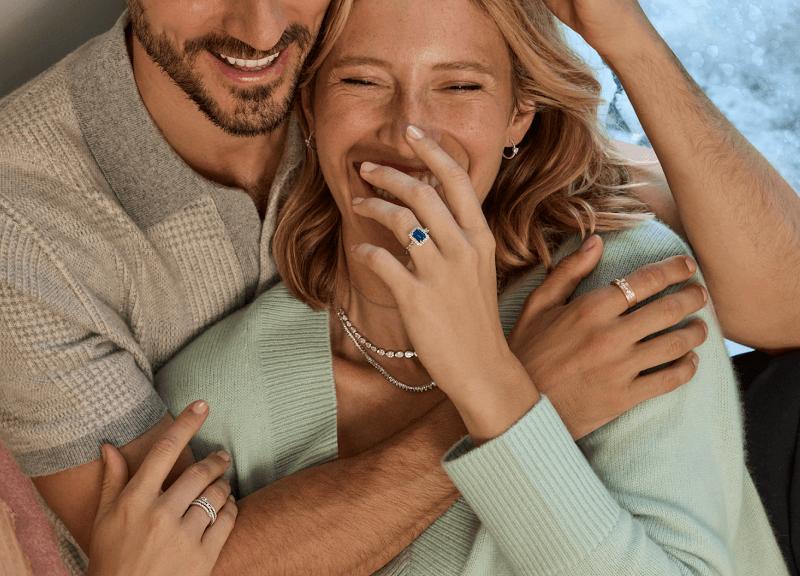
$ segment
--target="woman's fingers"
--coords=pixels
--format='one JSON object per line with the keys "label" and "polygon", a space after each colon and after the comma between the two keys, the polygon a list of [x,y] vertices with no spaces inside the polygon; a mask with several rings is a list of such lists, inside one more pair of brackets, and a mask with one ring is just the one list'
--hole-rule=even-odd
{"label": "woman's fingers", "polygon": [[[674,326],[690,315],[702,309],[707,304],[708,296],[706,288],[697,283],[693,283],[672,294],[666,295],[634,311],[622,319],[630,331],[632,337],[638,341],[650,335]],[[674,360],[684,352],[667,359],[670,361]]]}
{"label": "woman's fingers", "polygon": [[[636,298],[636,302],[641,302],[662,291],[671,285],[686,281],[694,275],[696,268],[694,260],[687,256],[675,256],[662,261],[642,267],[625,277]],[[628,308],[628,302],[622,289],[614,285],[610,285],[594,292],[598,297],[609,298],[613,303],[610,311],[615,315],[623,314]]]}
{"label": "woman's fingers", "polygon": [[469,175],[463,168],[440,147],[436,141],[428,137],[419,128],[410,125],[407,129],[406,140],[417,155],[428,167],[441,183],[447,202],[455,220],[463,230],[478,230],[486,227],[486,223],[481,206],[474,191]]}
{"label": "woman's fingers", "polygon": [[416,280],[409,269],[404,266],[385,249],[366,243],[355,245],[350,249],[355,260],[364,265],[377,275],[392,291],[395,296],[397,296],[397,290]]}
{"label": "woman's fingers", "polygon": [[204,491],[196,498],[201,499],[205,498],[205,503],[213,508],[214,512],[212,515],[203,505],[191,503],[190,504],[184,515],[182,524],[195,533],[199,539],[204,531],[214,522],[218,519],[219,513],[231,493],[231,488],[229,482],[224,478],[219,478],[203,490]]}
{"label": "woman's fingers", "polygon": [[[372,218],[393,232],[401,246],[409,248],[409,252],[415,260],[415,264],[419,266],[420,262],[429,262],[439,260],[435,257],[440,254],[436,248],[435,243],[429,232],[424,232],[422,225],[410,209],[392,204],[378,199],[367,199],[355,198],[353,202],[355,211],[358,215]],[[425,240],[421,245],[413,243],[411,236],[412,231],[417,234],[416,241]],[[425,257],[420,259],[421,254]]]}
{"label": "woman's fingers", "polygon": [[[436,230],[439,238],[449,234],[461,235],[461,230],[436,190],[428,184],[416,179],[409,175],[390,167],[377,165],[365,162],[361,166],[360,170],[361,176],[371,184],[390,192],[411,209],[418,219],[427,227]],[[374,198],[365,200],[365,204],[371,204],[377,210],[387,211],[396,206],[388,202],[381,202]]]}
{"label": "woman's fingers", "polygon": [[206,529],[202,537],[202,543],[209,548],[208,552],[216,557],[220,551],[233,529],[238,512],[238,508],[233,497],[229,496],[224,505],[217,511],[217,521],[211,526]]}
{"label": "woman's fingers", "polygon": [[200,429],[208,414],[208,406],[206,402],[199,400],[186,407],[178,416],[163,437],[159,439],[151,449],[131,482],[138,487],[157,493],[159,492],[164,481],[174,465],[182,451],[194,434]]}
{"label": "woman's fingers", "polygon": [[651,368],[675,361],[683,357],[693,349],[701,345],[706,340],[708,333],[708,327],[703,320],[695,319],[682,329],[676,329],[636,345],[633,354],[638,358],[639,371]]}
{"label": "woman's fingers", "polygon": [[99,504],[96,515],[101,515],[107,513],[114,505],[128,482],[128,470],[126,461],[118,450],[113,445],[107,444],[102,446],[102,450],[104,466],[104,474]]}
{"label": "woman's fingers", "polygon": [[222,450],[208,456],[203,460],[189,466],[162,496],[167,506],[177,514],[182,514],[187,511],[192,501],[217,480],[230,466],[230,456],[226,451]]}

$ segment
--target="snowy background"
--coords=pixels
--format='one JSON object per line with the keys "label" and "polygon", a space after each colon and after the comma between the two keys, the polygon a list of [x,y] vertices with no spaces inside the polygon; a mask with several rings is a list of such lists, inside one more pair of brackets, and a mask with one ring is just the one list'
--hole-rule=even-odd
{"label": "snowy background", "polygon": [[[800,8],[794,0],[757,1],[737,0],[640,0],[643,8],[659,32],[710,99],[783,175],[796,191],[800,190]],[[614,138],[642,145],[650,146],[628,99],[610,71],[599,58],[577,35],[571,34],[570,39],[587,60],[598,69],[607,103],[606,125]]]}

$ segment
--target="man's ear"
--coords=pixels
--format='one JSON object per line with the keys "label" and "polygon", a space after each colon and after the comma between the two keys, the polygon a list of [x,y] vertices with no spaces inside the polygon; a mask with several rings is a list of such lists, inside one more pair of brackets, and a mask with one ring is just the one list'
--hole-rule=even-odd
{"label": "man's ear", "polygon": [[536,114],[536,110],[532,109],[528,111],[521,111],[517,109],[514,111],[507,129],[507,138],[511,139],[515,144],[519,144],[522,140],[530,127]]}

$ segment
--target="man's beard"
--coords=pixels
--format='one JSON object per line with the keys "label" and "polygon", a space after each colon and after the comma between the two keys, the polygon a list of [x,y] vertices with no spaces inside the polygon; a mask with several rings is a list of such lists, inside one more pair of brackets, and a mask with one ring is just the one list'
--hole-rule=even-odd
{"label": "man's beard", "polygon": [[[284,32],[277,44],[267,53],[259,51],[233,37],[212,34],[186,41],[182,52],[172,44],[165,34],[155,35],[139,0],[129,0],[132,31],[148,54],[187,95],[198,107],[210,121],[230,135],[242,137],[252,137],[271,133],[280,127],[291,112],[295,89],[302,69],[301,65],[312,44],[313,36],[307,27],[297,24],[290,25]],[[207,50],[215,55],[224,54],[247,60],[258,60],[287,48],[294,42],[302,55],[298,60],[297,68],[278,80],[267,85],[244,88],[232,87],[228,89],[235,103],[233,110],[224,110],[203,84],[193,67],[198,55]],[[291,85],[282,101],[273,101],[274,93],[288,81]]]}

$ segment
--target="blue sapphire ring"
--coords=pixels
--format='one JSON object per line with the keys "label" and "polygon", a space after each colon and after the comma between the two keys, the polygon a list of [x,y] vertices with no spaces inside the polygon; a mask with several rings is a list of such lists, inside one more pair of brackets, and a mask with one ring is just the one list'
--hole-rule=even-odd
{"label": "blue sapphire ring", "polygon": [[429,231],[428,229],[417,226],[408,235],[411,241],[406,250],[407,255],[413,246],[422,246],[429,238]]}

